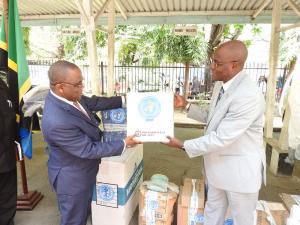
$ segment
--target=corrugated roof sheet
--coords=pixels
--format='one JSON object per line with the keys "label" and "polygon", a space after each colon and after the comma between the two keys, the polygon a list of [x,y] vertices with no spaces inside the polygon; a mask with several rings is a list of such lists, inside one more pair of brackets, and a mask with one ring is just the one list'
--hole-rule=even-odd
{"label": "corrugated roof sheet", "polygon": [[[139,23],[147,23],[142,17],[180,17],[184,16],[190,18],[189,20],[182,22],[195,21],[191,18],[199,17],[199,24],[203,21],[210,21],[214,22],[227,23],[228,21],[221,18],[224,17],[233,17],[239,17],[242,23],[243,21],[251,21],[251,15],[267,0],[116,0],[121,7],[128,18],[128,22]],[[76,19],[79,20],[79,11],[74,1],[66,0],[18,0],[19,9],[19,13],[23,21],[62,19],[69,19],[71,24],[72,19]],[[298,22],[300,21],[299,16],[289,7],[288,0],[282,0],[283,18],[283,22],[287,22],[291,21]],[[259,23],[264,17],[266,21],[270,22],[271,20],[272,0],[270,2],[257,18]],[[93,3],[95,14],[102,8],[106,0],[94,0]],[[157,18],[153,21],[149,20],[149,23],[160,21],[160,23],[172,22],[172,21],[176,22],[176,18],[171,19],[161,18]],[[300,0],[290,0],[294,2],[296,6],[300,9]],[[117,18],[121,18],[120,9],[118,6],[116,9],[117,14]],[[0,10],[3,11],[3,0],[0,3]],[[106,17],[108,11],[104,11],[103,17]],[[122,20],[117,20],[117,23],[122,23]],[[214,18],[206,18],[208,17],[216,17]]]}

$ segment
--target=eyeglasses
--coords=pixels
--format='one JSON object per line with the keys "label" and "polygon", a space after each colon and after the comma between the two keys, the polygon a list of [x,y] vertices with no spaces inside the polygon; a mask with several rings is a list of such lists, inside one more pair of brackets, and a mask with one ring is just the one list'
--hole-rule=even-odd
{"label": "eyeglasses", "polygon": [[225,61],[221,62],[214,59],[210,58],[210,63],[209,61],[210,65],[214,65],[216,67],[220,67],[224,65],[230,63],[237,62],[239,62],[235,60],[229,61]]}
{"label": "eyeglasses", "polygon": [[50,83],[50,84],[54,86],[58,84],[65,84],[73,86],[75,88],[79,88],[84,86],[83,81],[79,81],[81,82],[75,83],[64,82]]}

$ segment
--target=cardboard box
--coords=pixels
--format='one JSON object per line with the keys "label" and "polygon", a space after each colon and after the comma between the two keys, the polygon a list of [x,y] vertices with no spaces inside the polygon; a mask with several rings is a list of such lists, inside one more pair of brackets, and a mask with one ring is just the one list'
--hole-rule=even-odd
{"label": "cardboard box", "polygon": [[127,149],[122,156],[111,157],[102,159],[102,162],[99,166],[99,171],[96,178],[96,185],[94,191],[92,203],[92,219],[93,225],[128,225],[133,214],[138,204],[139,194],[138,188],[143,179],[143,146],[138,144],[135,148]]}
{"label": "cardboard box", "polygon": [[174,191],[169,191],[165,193],[152,191],[147,189],[146,184],[145,186],[144,184],[140,186],[139,208],[140,224],[146,223],[147,213],[152,215],[156,222],[157,221],[161,221],[165,222],[169,221],[173,213],[173,208],[175,203],[177,199],[177,195]]}
{"label": "cardboard box", "polygon": [[288,212],[284,206],[283,204],[274,202],[258,201],[257,208],[256,209],[257,215],[257,225],[267,225],[272,224],[268,221],[269,219],[269,211],[271,214],[271,216],[274,220],[276,225],[285,225],[288,216]]}
{"label": "cardboard box", "polygon": [[[157,225],[171,225],[173,221],[174,217],[173,213],[172,215],[170,215],[168,219],[167,220],[167,221],[156,220],[154,224]],[[139,225],[148,225],[146,221],[140,216],[139,217]],[[152,225],[152,223],[150,224]]]}
{"label": "cardboard box", "polygon": [[[272,225],[271,220],[273,220],[275,224],[273,225],[285,225],[288,216],[288,212],[282,203],[270,202],[260,200],[257,204],[256,211],[255,219],[256,221],[256,225]],[[229,219],[227,216],[226,221],[232,220],[229,215]],[[230,211],[226,214],[230,215]],[[234,224],[232,223],[228,223],[229,225]]]}
{"label": "cardboard box", "polygon": [[[199,225],[204,223],[204,204],[205,200],[204,187],[204,181],[200,179],[192,179],[186,178],[184,181],[184,185],[180,188],[180,192],[179,196],[177,214],[177,225],[186,225],[190,224],[189,221],[196,225]],[[195,190],[194,196],[193,194],[193,190]]]}
{"label": "cardboard box", "polygon": [[284,204],[290,213],[290,211],[293,205],[300,205],[300,195],[294,195],[283,193],[282,193],[278,196],[280,196]]}

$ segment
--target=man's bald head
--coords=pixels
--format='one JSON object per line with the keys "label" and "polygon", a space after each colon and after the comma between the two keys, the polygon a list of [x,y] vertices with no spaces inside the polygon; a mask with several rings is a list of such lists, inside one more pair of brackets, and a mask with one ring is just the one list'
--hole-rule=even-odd
{"label": "man's bald head", "polygon": [[242,71],[248,54],[247,48],[243,42],[236,40],[232,40],[234,41],[229,41],[222,44],[216,49],[212,56],[212,63],[210,67],[213,80],[226,82],[233,78],[236,75],[241,71]]}
{"label": "man's bald head", "polygon": [[80,70],[78,66],[70,62],[63,60],[59,60],[51,65],[48,72],[48,77],[50,82],[50,86],[54,85],[58,83],[63,82],[69,79],[70,73],[69,75],[69,70]]}
{"label": "man's bald head", "polygon": [[248,53],[247,47],[245,45],[242,41],[236,40],[231,40],[233,41],[229,41],[222,44],[216,49],[216,53],[218,51],[227,56],[228,60],[235,61],[239,62],[243,66],[247,59]]}

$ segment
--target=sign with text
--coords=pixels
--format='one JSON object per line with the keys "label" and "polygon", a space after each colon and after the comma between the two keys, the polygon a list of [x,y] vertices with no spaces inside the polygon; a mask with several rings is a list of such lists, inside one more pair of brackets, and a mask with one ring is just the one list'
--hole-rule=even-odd
{"label": "sign with text", "polygon": [[174,30],[174,34],[176,35],[183,36],[196,36],[197,32],[197,26],[175,26]]}
{"label": "sign with text", "polygon": [[174,98],[172,92],[150,92],[146,93],[131,93],[127,94],[127,135],[134,135],[137,137],[134,139],[144,142],[167,142],[168,140],[166,136],[174,137]]}

